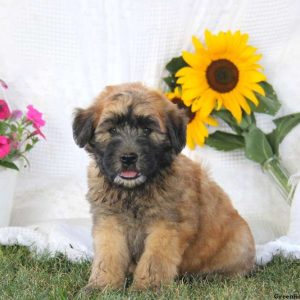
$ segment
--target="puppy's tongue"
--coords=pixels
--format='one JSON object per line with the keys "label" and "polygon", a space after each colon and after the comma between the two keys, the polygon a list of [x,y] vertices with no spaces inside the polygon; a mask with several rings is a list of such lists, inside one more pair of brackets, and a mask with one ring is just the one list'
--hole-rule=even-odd
{"label": "puppy's tongue", "polygon": [[122,171],[120,174],[121,177],[126,178],[133,178],[137,177],[138,173],[137,171]]}

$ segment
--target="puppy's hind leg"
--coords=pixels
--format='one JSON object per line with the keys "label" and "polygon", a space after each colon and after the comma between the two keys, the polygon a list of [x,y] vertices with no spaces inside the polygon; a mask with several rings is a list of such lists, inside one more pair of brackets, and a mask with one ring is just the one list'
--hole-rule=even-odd
{"label": "puppy's hind leg", "polygon": [[123,289],[126,274],[129,264],[129,253],[126,238],[124,234],[123,229],[117,218],[113,216],[109,216],[94,225],[93,229],[94,247],[94,259],[92,265],[92,270],[88,285],[86,287],[87,290],[92,289],[103,289],[108,288],[119,289]]}
{"label": "puppy's hind leg", "polygon": [[225,276],[245,275],[252,271],[254,267],[255,263],[255,246],[253,238],[249,228],[245,221],[241,219],[237,222],[239,226],[235,226],[232,233],[224,245],[222,249],[213,261],[219,265],[219,269],[217,273],[219,273]]}

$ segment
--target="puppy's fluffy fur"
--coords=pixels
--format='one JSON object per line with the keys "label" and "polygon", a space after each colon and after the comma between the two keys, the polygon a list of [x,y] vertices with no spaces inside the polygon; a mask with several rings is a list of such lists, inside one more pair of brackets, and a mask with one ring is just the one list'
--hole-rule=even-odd
{"label": "puppy's fluffy fur", "polygon": [[93,220],[94,257],[89,284],[91,288],[122,288],[127,274],[133,271],[133,288],[140,289],[155,287],[170,282],[179,274],[192,273],[197,274],[220,273],[226,275],[245,274],[253,268],[255,254],[253,238],[247,224],[233,207],[228,197],[218,185],[210,179],[200,165],[192,161],[180,153],[185,144],[185,136],[186,120],[181,110],[162,95],[139,84],[126,84],[106,88],[89,108],[77,110],[73,124],[74,138],[78,145],[85,148],[92,158],[88,171],[88,192],[87,197],[91,205]]}

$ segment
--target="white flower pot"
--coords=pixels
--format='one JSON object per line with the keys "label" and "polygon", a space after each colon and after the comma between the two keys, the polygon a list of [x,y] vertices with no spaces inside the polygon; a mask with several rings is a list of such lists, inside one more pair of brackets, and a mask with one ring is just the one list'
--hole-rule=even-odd
{"label": "white flower pot", "polygon": [[13,201],[15,189],[19,172],[15,170],[0,167],[0,227],[2,227],[9,226],[10,222],[11,213],[13,205]]}

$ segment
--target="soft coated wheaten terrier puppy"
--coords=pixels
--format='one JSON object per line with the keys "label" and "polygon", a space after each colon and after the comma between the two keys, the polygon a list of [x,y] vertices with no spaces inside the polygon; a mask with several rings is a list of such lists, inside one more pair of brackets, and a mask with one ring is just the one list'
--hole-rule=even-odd
{"label": "soft coated wheaten terrier puppy", "polygon": [[254,264],[255,251],[253,238],[246,222],[233,207],[227,195],[207,174],[199,165],[180,153],[186,142],[186,122],[183,111],[159,93],[138,84],[125,84],[106,88],[88,109],[77,109],[73,125],[75,141],[80,147],[84,147],[91,157],[91,162],[88,169],[88,197],[93,217],[93,234],[95,255],[88,287],[94,288],[123,288],[126,274],[133,272],[133,289],[142,289],[154,287],[171,282],[179,274],[191,273],[197,274],[220,273],[226,275],[245,274],[251,270]]}

